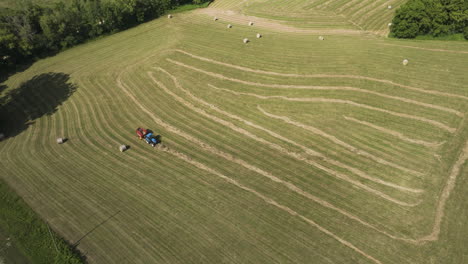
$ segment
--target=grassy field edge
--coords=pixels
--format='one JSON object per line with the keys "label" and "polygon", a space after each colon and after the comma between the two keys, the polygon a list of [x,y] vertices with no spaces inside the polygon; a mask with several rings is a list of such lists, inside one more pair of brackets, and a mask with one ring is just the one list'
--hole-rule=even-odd
{"label": "grassy field edge", "polygon": [[15,191],[11,188],[2,180],[0,180],[0,224],[4,232],[11,235],[16,247],[33,263],[74,263],[72,264],[86,263],[85,257],[75,248],[68,243],[52,230],[48,226],[27,204],[22,198],[17,195]]}

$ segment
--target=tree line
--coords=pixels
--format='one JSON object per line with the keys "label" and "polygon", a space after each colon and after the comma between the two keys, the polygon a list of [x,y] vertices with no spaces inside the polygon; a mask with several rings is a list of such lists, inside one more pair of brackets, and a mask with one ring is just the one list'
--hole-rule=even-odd
{"label": "tree line", "polygon": [[416,36],[425,35],[436,37],[462,33],[465,39],[468,39],[468,0],[409,0],[397,10],[391,26],[391,36],[399,38],[415,38]]}
{"label": "tree line", "polygon": [[0,69],[16,64],[29,61],[70,47],[99,36],[123,30],[160,16],[169,10],[183,4],[201,4],[210,0],[62,0],[51,6],[41,6],[29,1],[23,1],[19,9],[5,9],[0,11]]}

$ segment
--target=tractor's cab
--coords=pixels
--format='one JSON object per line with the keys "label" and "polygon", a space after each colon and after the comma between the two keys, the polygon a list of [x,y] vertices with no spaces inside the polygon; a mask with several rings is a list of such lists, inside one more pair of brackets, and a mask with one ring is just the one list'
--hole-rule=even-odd
{"label": "tractor's cab", "polygon": [[150,132],[151,133],[146,134],[144,138],[146,142],[154,147],[157,146],[155,145],[161,142],[158,140],[158,136],[154,136],[154,134]]}

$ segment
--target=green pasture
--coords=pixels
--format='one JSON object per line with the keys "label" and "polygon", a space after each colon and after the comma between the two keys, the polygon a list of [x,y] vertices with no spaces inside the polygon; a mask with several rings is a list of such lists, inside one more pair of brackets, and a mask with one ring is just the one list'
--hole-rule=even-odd
{"label": "green pasture", "polygon": [[[123,32],[81,45],[35,63],[31,67],[8,78],[1,91],[2,107],[9,117],[7,138],[0,142],[0,176],[57,232],[81,251],[90,263],[461,263],[468,260],[466,219],[468,215],[466,197],[467,180],[468,98],[468,45],[455,42],[386,39],[380,35],[391,19],[384,1],[277,1],[252,1],[216,0],[208,7],[262,17],[295,26],[307,21],[324,31],[322,42],[315,33],[296,33],[240,23],[219,19],[194,11],[175,14],[172,20],[164,17]],[[134,131],[138,127],[149,128],[162,137],[163,145],[153,148],[137,138]],[[327,29],[370,30],[356,35],[326,34]],[[319,27],[314,15],[331,25]],[[131,148],[122,153],[118,147],[124,143]],[[55,142],[59,136],[69,140],[60,145]],[[407,66],[401,65],[404,59],[410,60]],[[344,8],[346,4],[360,9]]]}

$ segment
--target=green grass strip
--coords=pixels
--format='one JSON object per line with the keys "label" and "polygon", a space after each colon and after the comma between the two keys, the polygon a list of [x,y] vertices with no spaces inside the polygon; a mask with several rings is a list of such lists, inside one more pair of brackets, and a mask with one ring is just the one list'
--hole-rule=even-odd
{"label": "green grass strip", "polygon": [[2,226],[2,231],[11,236],[14,243],[18,250],[33,263],[77,264],[86,263],[83,256],[80,256],[79,252],[74,249],[48,227],[48,225],[26,204],[24,200],[17,195],[3,180],[0,180],[0,226]]}

